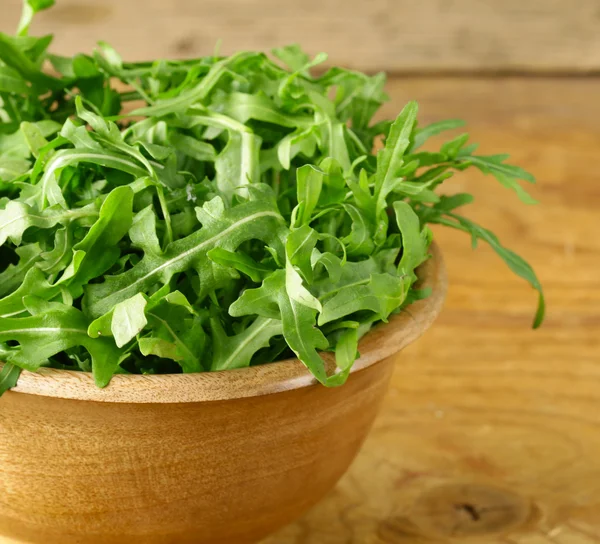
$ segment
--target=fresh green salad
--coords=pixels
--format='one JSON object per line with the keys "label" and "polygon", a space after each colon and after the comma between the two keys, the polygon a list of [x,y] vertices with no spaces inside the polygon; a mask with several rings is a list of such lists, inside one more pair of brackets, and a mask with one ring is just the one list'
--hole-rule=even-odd
{"label": "fresh green salad", "polygon": [[[27,0],[17,35],[0,34],[0,360],[6,361],[0,374],[0,393],[15,385],[22,368],[33,372],[43,366],[92,372],[98,386],[105,387],[116,373],[146,374],[217,371],[273,362],[295,354],[322,385],[333,386],[344,383],[358,354],[358,341],[370,328],[428,293],[416,289],[417,267],[427,259],[432,236],[427,224],[435,223],[458,229],[491,245],[512,270],[540,292],[534,327],[542,323],[544,308],[542,289],[532,268],[488,231],[455,211],[473,200],[467,193],[444,196],[435,192],[445,179],[472,167],[491,175],[527,203],[534,202],[518,182],[535,182],[530,173],[506,163],[507,155],[479,155],[464,133],[432,152],[421,149],[429,137],[464,124],[456,119],[419,127],[416,102],[409,102],[394,121],[372,121],[385,99],[384,78],[335,67],[311,76],[311,70],[327,58],[322,53],[311,59],[296,45],[273,50],[273,58],[257,51],[189,60],[127,63],[105,42],[92,53],[63,57],[47,52],[52,36],[30,37],[27,32],[34,12],[50,7],[54,0]],[[328,374],[321,351],[334,351],[338,370]]]}

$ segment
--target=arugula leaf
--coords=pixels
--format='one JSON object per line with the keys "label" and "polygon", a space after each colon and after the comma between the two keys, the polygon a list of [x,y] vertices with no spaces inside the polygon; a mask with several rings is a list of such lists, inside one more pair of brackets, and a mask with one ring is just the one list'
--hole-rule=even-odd
{"label": "arugula leaf", "polygon": [[375,248],[374,237],[374,228],[372,224],[362,211],[351,204],[344,204],[343,208],[351,219],[351,233],[343,239],[346,249],[347,254],[353,257],[369,256]]}
{"label": "arugula leaf", "polygon": [[242,189],[250,183],[256,183],[260,179],[259,168],[259,153],[261,145],[261,138],[247,131],[240,132],[230,131],[228,143],[223,150],[215,159],[215,165],[216,175],[215,182],[224,200],[229,204],[235,194],[248,195]]}
{"label": "arugula leaf", "polygon": [[31,23],[34,15],[39,12],[47,9],[53,6],[56,0],[23,0],[23,10],[17,33],[19,36],[23,36],[27,35]]}
{"label": "arugula leaf", "polygon": [[385,199],[392,190],[394,180],[398,177],[399,172],[404,163],[403,158],[404,154],[410,143],[410,135],[414,128],[418,107],[416,102],[409,102],[405,107],[391,127],[387,137],[385,147],[378,154],[375,187],[375,195],[377,199],[377,216],[386,208]]}
{"label": "arugula leaf", "polygon": [[18,72],[12,68],[0,65],[0,92],[11,93],[15,94],[28,95],[34,94],[33,90]]}
{"label": "arugula leaf", "polygon": [[[198,59],[127,62],[109,45],[101,41],[96,51],[65,57],[48,52],[52,36],[28,36],[34,14],[52,6],[54,0],[25,0],[17,36],[0,35],[0,358],[5,362],[0,375],[0,394],[14,385],[21,369],[34,370],[42,366],[92,371],[98,386],[105,386],[116,372],[150,373],[220,371],[270,362],[294,352],[320,383],[333,387],[345,382],[358,355],[358,340],[376,323],[428,294],[416,287],[420,266],[428,257],[432,222],[458,229],[490,244],[515,272],[540,292],[535,327],[541,323],[545,306],[541,284],[529,264],[499,243],[496,236],[454,211],[472,201],[470,194],[440,195],[437,188],[449,177],[471,167],[490,175],[527,203],[534,203],[520,182],[535,182],[531,173],[507,163],[507,155],[479,155],[465,133],[450,139],[437,150],[421,150],[429,138],[464,125],[454,119],[418,127],[416,102],[409,102],[395,120],[372,121],[386,97],[384,74],[368,75],[334,66],[315,78],[310,70],[328,58],[322,52],[311,58],[297,44],[274,50],[275,60],[262,53],[244,51],[224,58],[214,55]],[[49,62],[58,76],[44,72]]]}
{"label": "arugula leaf", "polygon": [[20,367],[10,364],[5,364],[0,371],[0,396],[12,388],[16,386],[20,375],[22,371]]}
{"label": "arugula leaf", "polygon": [[409,204],[403,201],[396,201],[393,205],[397,224],[402,238],[402,256],[398,266],[400,274],[404,276],[410,276],[413,282],[417,280],[417,278],[414,271],[427,259],[428,239],[428,235],[426,229],[421,229],[419,218]]}
{"label": "arugula leaf", "polygon": [[264,94],[259,94],[237,93],[235,92],[228,95],[224,111],[227,115],[241,123],[247,124],[250,119],[276,124],[283,127],[298,128],[309,128],[313,123],[313,119],[308,116],[302,116],[286,114],[278,111],[274,103],[269,97]]}
{"label": "arugula leaf", "polygon": [[29,269],[25,275],[21,284],[12,292],[0,300],[0,319],[20,314],[26,311],[26,307],[24,303],[24,297],[28,296],[38,296],[49,300],[58,295],[61,291],[60,287],[49,282],[45,274],[38,267],[34,267]]}
{"label": "arugula leaf", "polygon": [[207,342],[207,338],[200,318],[182,293],[176,291],[168,294],[161,298],[157,292],[146,307],[146,314],[149,323],[150,335],[139,339],[140,349],[143,355],[152,355],[177,361],[184,372],[199,372],[206,369],[201,360],[200,355],[205,349]]}
{"label": "arugula leaf", "polygon": [[445,131],[462,127],[465,125],[464,121],[456,119],[446,120],[433,123],[423,128],[417,129],[414,132],[412,139],[412,143],[409,148],[409,152],[412,152],[422,146],[428,139]]}
{"label": "arugula leaf", "polygon": [[104,338],[92,339],[87,335],[87,322],[82,313],[76,309],[59,303],[47,303],[31,296],[24,296],[24,304],[32,316],[19,318],[0,318],[0,342],[14,341],[19,343],[19,348],[8,357],[6,361],[27,370],[34,371],[48,362],[49,357],[75,346],[84,346],[91,356],[93,372],[96,383],[101,387],[107,384],[121,361],[122,352],[109,340]]}
{"label": "arugula leaf", "polygon": [[131,298],[119,303],[108,313],[91,323],[88,328],[88,335],[93,338],[97,338],[101,336],[112,336],[118,348],[122,348],[140,333],[146,326],[148,322],[145,314],[145,310],[147,303],[147,299],[141,293]]}
{"label": "arugula leaf", "polygon": [[327,378],[326,385],[332,387],[343,385],[347,379],[354,363],[358,356],[358,330],[355,328],[347,328],[339,335],[335,344],[336,348],[335,350],[336,364],[338,369],[337,373]]}
{"label": "arugula leaf", "polygon": [[283,137],[277,144],[275,148],[278,159],[282,167],[286,170],[290,169],[292,159],[299,155],[311,156],[315,154],[315,149],[317,145],[317,132],[314,126],[304,129],[299,129]]}
{"label": "arugula leaf", "polygon": [[268,318],[281,320],[284,337],[288,345],[320,382],[325,383],[327,379],[325,365],[317,350],[322,350],[328,348],[328,341],[316,325],[317,310],[302,303],[300,297],[292,298],[289,293],[287,273],[279,269],[266,279],[260,288],[247,290],[241,296],[229,309],[229,313],[233,316],[239,316],[256,314]]}
{"label": "arugula leaf", "polygon": [[0,245],[2,245],[9,239],[15,245],[20,245],[24,234],[28,228],[33,227],[48,229],[60,223],[67,224],[83,217],[96,215],[95,211],[88,209],[72,210],[64,210],[59,207],[52,208],[48,208],[41,213],[37,213],[32,207],[19,201],[11,200],[2,211],[0,209]]}
{"label": "arugula leaf", "polygon": [[473,247],[476,248],[477,240],[481,239],[488,243],[494,250],[505,262],[513,272],[527,281],[539,293],[538,306],[533,323],[533,328],[538,328],[543,321],[545,312],[545,301],[542,287],[540,282],[530,265],[514,252],[504,247],[492,232],[478,225],[472,221],[466,218],[453,213],[446,213],[447,217],[432,217],[431,221],[437,223],[464,231],[472,235]]}
{"label": "arugula leaf", "polygon": [[297,199],[298,203],[297,226],[308,224],[318,203],[323,183],[324,172],[311,165],[305,165],[297,170]]}
{"label": "arugula leaf", "polygon": [[41,246],[37,243],[33,243],[16,248],[14,253],[18,256],[19,260],[16,264],[9,264],[4,271],[0,273],[0,296],[4,296],[18,289],[22,283],[28,270],[32,268],[40,259],[43,255],[41,253]]}
{"label": "arugula leaf", "polygon": [[521,201],[527,204],[536,204],[537,202],[519,185],[518,180],[523,180],[531,183],[535,183],[535,179],[532,175],[521,168],[516,166],[505,164],[506,155],[482,156],[477,156],[469,155],[467,160],[485,174],[491,174],[503,185],[508,188],[514,190]]}
{"label": "arugula leaf", "polygon": [[173,276],[189,268],[195,269],[201,274],[200,283],[204,291],[215,287],[214,273],[206,264],[206,255],[209,250],[217,246],[234,251],[243,241],[253,238],[263,239],[267,243],[277,244],[278,233],[282,227],[280,216],[271,203],[254,201],[243,204],[226,211],[223,207],[215,209],[214,205],[223,201],[217,200],[197,209],[204,227],[187,237],[174,242],[159,255],[145,254],[142,260],[130,270],[119,275],[107,277],[104,283],[89,285],[86,290],[86,298],[85,303],[88,313],[93,316],[99,316],[109,311],[112,306],[159,283],[168,283]]}
{"label": "arugula leaf", "polygon": [[255,282],[261,282],[269,273],[274,270],[257,262],[245,253],[229,251],[221,247],[216,247],[207,252],[207,255],[210,260],[222,266],[232,268],[245,274]]}
{"label": "arugula leaf", "polygon": [[73,259],[65,269],[60,279],[60,283],[66,284],[75,296],[80,296],[82,292],[82,287],[91,280],[105,273],[117,260],[120,253],[117,245],[130,228],[132,220],[133,191],[125,186],[114,189],[106,198],[100,210],[98,219],[86,234],[82,240],[73,246]]}
{"label": "arugula leaf", "polygon": [[311,284],[313,276],[313,269],[312,256],[316,245],[319,240],[319,236],[316,231],[307,225],[304,225],[297,229],[293,229],[289,234],[286,241],[286,255],[288,260],[291,265],[297,267],[307,281]]}
{"label": "arugula leaf", "polygon": [[213,341],[213,356],[210,370],[214,371],[227,370],[235,368],[241,368],[249,366],[253,356],[260,348],[268,347],[272,337],[277,336],[283,333],[281,320],[257,317],[252,324],[243,331],[232,337],[227,336],[219,320],[214,317],[211,321],[211,326]]}
{"label": "arugula leaf", "polygon": [[[41,91],[50,90],[54,90],[62,86],[59,80],[42,72],[34,60],[29,57],[19,45],[18,40],[0,32],[0,60],[6,65],[21,75],[24,80],[32,84]],[[50,41],[44,42],[38,41],[43,44],[42,47],[46,47]]]}
{"label": "arugula leaf", "polygon": [[366,284],[348,286],[341,289],[323,304],[323,308],[318,321],[321,326],[360,311],[374,311],[378,319],[386,321],[391,312],[402,305],[407,295],[410,282],[407,278],[400,277],[389,274],[372,274]]}

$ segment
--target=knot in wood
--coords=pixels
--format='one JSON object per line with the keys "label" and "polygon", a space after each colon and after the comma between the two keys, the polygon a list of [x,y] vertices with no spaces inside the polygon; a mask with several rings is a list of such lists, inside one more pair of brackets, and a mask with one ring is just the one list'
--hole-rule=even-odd
{"label": "knot in wood", "polygon": [[487,485],[477,484],[448,484],[428,490],[416,501],[409,515],[410,521],[426,535],[438,537],[453,538],[496,534],[511,531],[522,525],[528,520],[531,510],[530,502],[517,494],[507,490]]}

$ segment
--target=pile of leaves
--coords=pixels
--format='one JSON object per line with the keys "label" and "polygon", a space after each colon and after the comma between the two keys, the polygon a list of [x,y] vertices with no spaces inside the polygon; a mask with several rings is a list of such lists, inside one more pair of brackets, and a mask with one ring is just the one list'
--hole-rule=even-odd
{"label": "pile of leaves", "polygon": [[[260,52],[243,52],[227,57],[212,56],[191,60],[127,63],[108,45],[101,42],[95,52],[67,58],[48,53],[51,37],[29,37],[28,30],[34,11],[50,6],[51,0],[27,0],[17,36],[0,35],[0,359],[5,361],[0,378],[0,392],[14,385],[21,368],[34,371],[43,366],[91,371],[99,387],[106,386],[115,373],[162,373],[218,371],[272,362],[295,354],[321,383],[330,386],[343,384],[356,358],[358,340],[374,325],[426,294],[415,289],[416,268],[427,259],[432,235],[427,223],[437,223],[461,230],[490,244],[514,271],[541,293],[535,327],[543,318],[543,291],[530,265],[500,243],[494,234],[455,212],[473,199],[468,193],[441,197],[435,190],[454,173],[472,167],[492,175],[526,202],[532,201],[518,181],[534,182],[530,173],[505,163],[506,155],[479,156],[465,133],[447,142],[436,153],[420,150],[429,137],[463,125],[457,120],[418,127],[416,102],[407,104],[395,121],[371,121],[385,98],[383,78],[334,67],[314,77],[309,70],[326,59],[322,53],[311,60],[297,45],[274,50],[273,59]],[[328,375],[320,351],[335,351],[337,371]]]}

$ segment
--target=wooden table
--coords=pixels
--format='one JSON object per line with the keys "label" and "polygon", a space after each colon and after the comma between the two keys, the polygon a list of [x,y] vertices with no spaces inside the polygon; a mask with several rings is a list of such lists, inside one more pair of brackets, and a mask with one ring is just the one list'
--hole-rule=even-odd
{"label": "wooden table", "polygon": [[536,269],[548,294],[548,318],[543,328],[533,332],[529,327],[535,304],[535,293],[510,273],[492,251],[483,246],[474,254],[465,235],[438,229],[434,232],[445,253],[451,285],[445,310],[432,331],[401,355],[382,412],[360,456],[334,491],[296,523],[269,539],[264,544],[434,544],[453,536],[456,541],[477,544],[590,544],[600,542],[600,165],[600,78],[453,78],[425,77],[397,79],[388,84],[392,100],[385,111],[392,116],[410,97],[419,100],[424,122],[453,116],[467,120],[473,140],[481,143],[481,153],[510,152],[514,162],[535,173],[539,182],[532,192],[542,205],[527,208],[492,179],[471,172],[458,176],[449,188],[472,191],[477,200],[469,215],[494,230],[507,245],[524,255]]}

